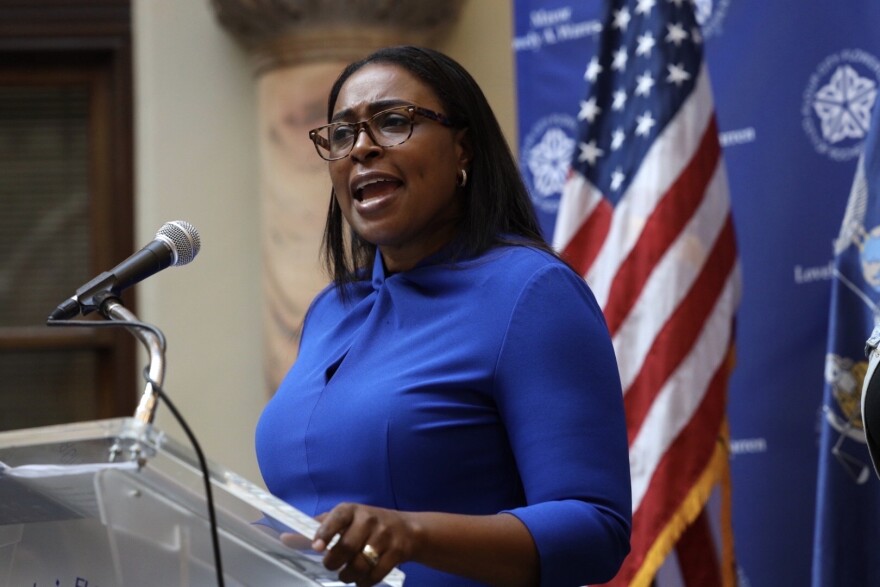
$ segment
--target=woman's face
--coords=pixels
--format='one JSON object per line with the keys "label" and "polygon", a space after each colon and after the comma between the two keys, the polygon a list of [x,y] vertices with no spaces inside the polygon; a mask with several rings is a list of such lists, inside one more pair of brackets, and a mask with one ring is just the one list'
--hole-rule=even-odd
{"label": "woman's face", "polygon": [[[360,132],[349,157],[328,163],[336,198],[345,218],[359,236],[379,248],[389,272],[410,269],[422,259],[443,247],[454,236],[462,211],[462,194],[455,188],[459,170],[466,167],[469,157],[464,130],[450,128],[416,114],[411,137],[403,144],[384,148],[375,144],[366,132]],[[388,64],[371,64],[363,67],[348,78],[340,90],[331,122],[355,122],[367,119],[375,113],[398,105],[415,105],[452,117],[456,114],[445,111],[432,90],[402,67]]]}

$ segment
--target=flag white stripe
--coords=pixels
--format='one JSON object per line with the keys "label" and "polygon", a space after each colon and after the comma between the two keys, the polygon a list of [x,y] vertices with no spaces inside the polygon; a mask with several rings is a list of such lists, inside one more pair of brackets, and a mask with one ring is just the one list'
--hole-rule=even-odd
{"label": "flag white stripe", "polygon": [[564,186],[557,215],[557,221],[554,232],[553,245],[556,250],[561,252],[574,236],[582,225],[593,212],[603,198],[603,194],[587,179],[579,173],[573,172],[566,182]]}
{"label": "flag white stripe", "polygon": [[635,304],[613,338],[623,389],[625,394],[641,369],[656,337],[689,290],[702,268],[718,234],[722,231],[729,212],[729,205],[726,174],[723,164],[719,161],[703,200],[694,215],[673,244],[656,266],[641,292]]}
{"label": "flag white stripe", "polygon": [[727,356],[732,327],[731,316],[739,297],[738,277],[739,271],[737,266],[729,275],[724,288],[692,351],[656,397],[636,437],[630,447],[630,458],[633,498],[633,512],[638,510],[658,465],[680,432],[691,420],[706,392],[710,380]]}
{"label": "flag white stripe", "polygon": [[622,200],[617,204],[608,234],[595,261],[585,277],[601,307],[605,308],[611,284],[619,266],[633,248],[647,219],[669,188],[680,175],[699,147],[703,135],[713,113],[708,74],[704,64],[692,93],[674,118],[652,145]]}

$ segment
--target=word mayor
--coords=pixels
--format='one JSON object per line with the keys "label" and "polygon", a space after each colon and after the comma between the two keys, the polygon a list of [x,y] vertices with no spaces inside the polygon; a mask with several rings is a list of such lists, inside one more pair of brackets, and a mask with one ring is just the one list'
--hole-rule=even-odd
{"label": "word mayor", "polygon": [[571,6],[548,10],[538,10],[530,12],[530,29],[525,35],[516,37],[513,41],[514,51],[530,50],[535,51],[546,45],[553,45],[560,42],[574,40],[600,33],[602,28],[601,22],[597,20],[590,20],[578,22],[571,22],[572,14]]}

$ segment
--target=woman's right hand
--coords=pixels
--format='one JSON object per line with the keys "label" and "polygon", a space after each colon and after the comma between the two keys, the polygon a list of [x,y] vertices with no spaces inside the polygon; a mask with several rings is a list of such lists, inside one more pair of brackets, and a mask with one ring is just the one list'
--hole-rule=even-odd
{"label": "woman's right hand", "polygon": [[[323,563],[326,568],[339,571],[339,580],[348,583],[354,583],[359,587],[368,587],[379,583],[396,566],[411,559],[419,532],[417,527],[406,513],[387,509],[351,503],[342,503],[317,518],[321,523],[311,544],[312,550],[325,553]],[[282,540],[287,544],[295,537],[287,539],[282,535]]]}

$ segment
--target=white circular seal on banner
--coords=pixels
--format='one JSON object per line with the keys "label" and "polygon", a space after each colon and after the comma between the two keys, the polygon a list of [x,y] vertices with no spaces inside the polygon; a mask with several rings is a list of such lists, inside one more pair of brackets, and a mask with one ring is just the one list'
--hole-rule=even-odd
{"label": "white circular seal on banner", "polygon": [[694,4],[696,17],[701,29],[702,37],[707,38],[723,32],[721,25],[727,13],[731,0],[695,0]]}
{"label": "white circular seal on banner", "polygon": [[876,101],[880,82],[880,61],[874,56],[862,50],[846,50],[826,57],[811,77],[804,93],[802,109],[803,127],[818,152],[836,161],[851,160],[859,155],[870,125],[871,112]]}
{"label": "white circular seal on banner", "polygon": [[555,213],[558,208],[560,198],[571,164],[576,145],[577,123],[575,118],[566,114],[556,113],[542,118],[533,125],[521,144],[522,171],[534,206],[547,213]]}

